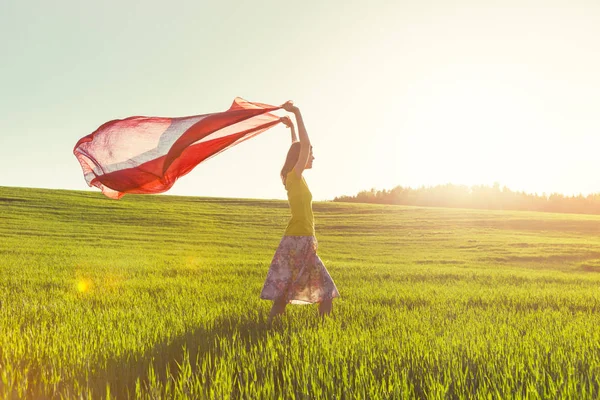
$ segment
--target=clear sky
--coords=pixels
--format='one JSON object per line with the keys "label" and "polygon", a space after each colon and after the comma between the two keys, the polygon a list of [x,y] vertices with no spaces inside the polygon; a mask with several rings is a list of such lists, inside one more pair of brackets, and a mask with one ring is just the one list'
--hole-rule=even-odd
{"label": "clear sky", "polygon": [[[88,190],[72,149],[77,140],[108,120],[136,115],[163,116],[187,116],[226,110],[237,95],[251,101],[280,104],[291,98],[301,108],[315,151],[314,169],[304,174],[317,201],[366,189],[453,183],[470,185],[499,183],[513,189],[531,192],[600,193],[598,146],[600,139],[600,2],[595,0],[409,1],[162,1],[0,0],[0,185]],[[278,175],[289,144],[289,131],[279,126],[204,163],[177,182],[169,194],[263,198],[286,198]]]}

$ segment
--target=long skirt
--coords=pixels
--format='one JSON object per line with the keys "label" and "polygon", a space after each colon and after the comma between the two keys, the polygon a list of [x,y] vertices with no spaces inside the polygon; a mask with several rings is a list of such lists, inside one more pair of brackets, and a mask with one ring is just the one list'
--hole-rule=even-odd
{"label": "long skirt", "polygon": [[314,236],[284,236],[281,241],[272,260],[261,294],[261,299],[272,300],[284,299],[287,303],[304,304],[317,303],[340,296],[336,286],[322,261],[317,254],[318,243]]}

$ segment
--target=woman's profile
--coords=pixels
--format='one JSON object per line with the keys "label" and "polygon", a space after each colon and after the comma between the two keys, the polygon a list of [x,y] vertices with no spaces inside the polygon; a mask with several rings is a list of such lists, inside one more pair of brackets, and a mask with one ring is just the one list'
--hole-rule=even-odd
{"label": "woman's profile", "polygon": [[283,117],[282,122],[292,130],[292,142],[280,175],[286,190],[290,209],[292,214],[282,239],[272,260],[261,294],[261,298],[274,301],[269,316],[269,325],[275,316],[283,314],[288,303],[305,304],[319,303],[319,315],[324,316],[331,312],[333,298],[339,297],[339,293],[331,277],[317,253],[317,241],[315,235],[312,205],[312,195],[303,176],[303,170],[312,168],[314,158],[310,141],[299,108],[288,102],[281,107],[295,116],[298,129],[299,141],[296,140],[294,125],[289,117]]}

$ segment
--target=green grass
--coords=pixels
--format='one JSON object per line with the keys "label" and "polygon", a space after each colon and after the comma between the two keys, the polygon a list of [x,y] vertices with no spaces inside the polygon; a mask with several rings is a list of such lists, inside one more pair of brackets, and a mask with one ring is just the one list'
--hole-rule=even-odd
{"label": "green grass", "polygon": [[262,284],[288,218],[287,203],[276,201],[154,196],[127,196],[119,201],[107,200],[97,193],[0,187],[0,398],[324,398],[329,399],[398,398],[556,398],[591,399],[600,396],[600,216],[324,203],[314,203],[320,254],[343,297],[334,301],[334,315],[321,324],[315,306],[289,306],[286,315],[269,330],[265,322],[271,303],[259,299]]}

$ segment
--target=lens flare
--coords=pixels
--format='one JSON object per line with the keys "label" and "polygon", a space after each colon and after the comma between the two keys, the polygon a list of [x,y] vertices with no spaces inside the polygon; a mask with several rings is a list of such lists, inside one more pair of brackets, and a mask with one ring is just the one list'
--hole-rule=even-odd
{"label": "lens flare", "polygon": [[87,279],[81,279],[77,282],[76,287],[77,291],[81,293],[85,293],[89,291],[90,289],[91,283],[92,282]]}

